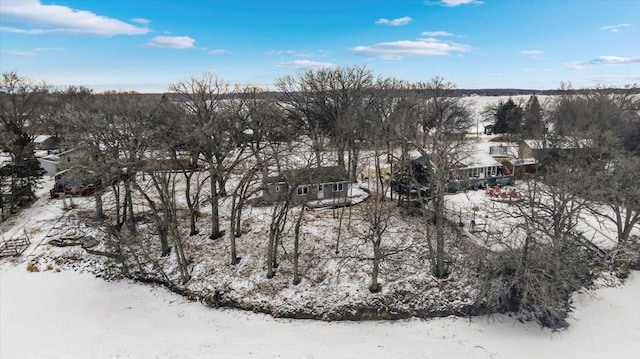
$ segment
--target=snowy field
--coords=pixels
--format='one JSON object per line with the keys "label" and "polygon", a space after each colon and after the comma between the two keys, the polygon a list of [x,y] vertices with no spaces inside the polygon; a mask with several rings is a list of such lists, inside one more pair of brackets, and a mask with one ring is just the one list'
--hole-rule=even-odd
{"label": "snowy field", "polygon": [[5,262],[0,267],[0,358],[5,359],[122,358],[495,358],[607,358],[636,359],[640,357],[640,272],[633,272],[624,286],[602,288],[590,293],[577,294],[574,298],[576,310],[570,315],[570,329],[555,333],[531,323],[523,324],[505,315],[475,317],[471,319],[452,317],[429,320],[406,320],[394,322],[327,322],[274,319],[268,316],[232,310],[214,310],[186,300],[161,288],[126,282],[109,282],[72,271],[29,273],[24,263],[16,264]]}

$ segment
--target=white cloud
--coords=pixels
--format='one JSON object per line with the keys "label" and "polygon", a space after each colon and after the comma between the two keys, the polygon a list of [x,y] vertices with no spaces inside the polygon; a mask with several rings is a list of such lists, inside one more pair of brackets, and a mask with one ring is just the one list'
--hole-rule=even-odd
{"label": "white cloud", "polygon": [[287,54],[296,54],[297,52],[293,50],[273,50],[266,52],[266,55],[271,56]]}
{"label": "white cloud", "polygon": [[385,18],[381,18],[376,21],[375,20],[375,24],[379,25],[400,26],[405,25],[411,22],[412,20],[410,17],[406,16],[403,17],[390,20]]}
{"label": "white cloud", "polygon": [[193,48],[195,40],[188,36],[156,36],[145,44],[152,47],[165,48],[182,49],[186,49]]}
{"label": "white cloud", "polygon": [[420,35],[424,36],[437,37],[439,37],[437,36],[444,37],[453,36],[453,34],[449,32],[445,31],[432,31],[430,32],[424,32]]}
{"label": "white cloud", "polygon": [[62,48],[33,48],[35,49],[27,50],[9,50],[3,51],[3,53],[14,56],[27,57],[34,57],[38,55],[39,53],[49,51],[56,51],[65,50]]}
{"label": "white cloud", "polygon": [[0,27],[0,31],[34,35],[60,33],[109,37],[117,35],[139,35],[148,33],[149,29],[129,24],[123,21],[95,14],[89,11],[80,10],[60,5],[42,5],[39,0],[2,0],[2,6],[0,6],[0,14],[4,23],[18,24],[26,27],[6,26]]}
{"label": "white cloud", "polygon": [[631,57],[609,56],[601,56],[597,58],[590,61],[576,61],[564,64],[569,68],[577,70],[583,70],[589,67],[592,67],[600,65],[614,65],[629,64],[640,63],[640,57]]}
{"label": "white cloud", "polygon": [[523,71],[526,72],[552,72],[552,69],[550,68],[523,68]]}
{"label": "white cloud", "polygon": [[483,4],[483,1],[479,0],[442,0],[442,5],[449,7],[455,7],[460,5],[473,4]]}
{"label": "white cloud", "polygon": [[373,56],[388,60],[400,60],[405,57],[412,56],[443,56],[451,54],[453,52],[466,52],[471,50],[470,45],[459,44],[452,42],[443,42],[434,38],[429,38],[425,39],[418,39],[417,41],[405,40],[390,42],[385,42],[379,43],[369,46],[356,46],[350,50],[358,54]]}
{"label": "white cloud", "polygon": [[36,56],[38,52],[34,50],[28,50],[24,51],[18,50],[6,50],[8,51],[3,51],[3,53],[14,56],[27,57],[34,57]]}
{"label": "white cloud", "polygon": [[209,54],[217,55],[220,54],[224,54],[229,53],[229,51],[224,49],[213,49],[208,51]]}
{"label": "white cloud", "polygon": [[330,51],[324,50],[309,51],[305,50],[299,51],[288,49],[286,50],[272,50],[265,53],[268,56],[291,55],[295,57],[304,58],[308,58],[316,56],[317,57],[326,57]]}
{"label": "white cloud", "polygon": [[570,62],[565,64],[568,68],[576,70],[584,70],[585,68],[585,62],[575,61],[574,62]]}
{"label": "white cloud", "polygon": [[521,54],[529,57],[534,59],[538,59],[540,55],[541,55],[545,52],[541,50],[525,50],[521,52]]}
{"label": "white cloud", "polygon": [[640,57],[629,57],[609,56],[601,56],[591,61],[592,64],[621,64],[636,63],[640,63]]}
{"label": "white cloud", "polygon": [[331,63],[323,62],[319,62],[307,60],[294,60],[296,61],[285,62],[281,62],[276,66],[294,69],[298,70],[311,69],[327,68],[336,67],[337,65]]}
{"label": "white cloud", "polygon": [[616,33],[621,32],[623,28],[626,28],[631,27],[631,24],[624,23],[626,24],[619,24],[615,25],[603,26],[600,28],[600,30],[607,31],[614,33]]}
{"label": "white cloud", "polygon": [[605,75],[601,76],[594,76],[585,78],[585,80],[591,83],[600,85],[605,84],[619,86],[625,86],[640,81],[640,76],[634,75],[618,76],[620,75]]}
{"label": "white cloud", "polygon": [[143,18],[134,18],[130,21],[143,25],[147,25],[151,23],[151,20]]}

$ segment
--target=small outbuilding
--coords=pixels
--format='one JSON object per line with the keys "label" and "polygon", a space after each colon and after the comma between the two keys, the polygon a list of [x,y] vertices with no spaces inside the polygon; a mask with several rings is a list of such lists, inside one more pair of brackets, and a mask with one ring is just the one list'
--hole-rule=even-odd
{"label": "small outbuilding", "polygon": [[516,159],[512,159],[506,160],[502,162],[503,168],[503,173],[506,175],[513,175],[517,179],[523,178],[525,174],[533,174],[537,172],[538,168],[538,161],[534,158],[520,158]]}
{"label": "small outbuilding", "polygon": [[495,126],[493,124],[489,124],[484,126],[484,134],[487,135],[493,135],[494,133]]}

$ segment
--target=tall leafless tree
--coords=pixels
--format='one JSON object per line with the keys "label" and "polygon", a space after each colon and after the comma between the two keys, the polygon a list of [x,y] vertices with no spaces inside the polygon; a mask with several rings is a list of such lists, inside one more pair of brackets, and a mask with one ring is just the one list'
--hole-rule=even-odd
{"label": "tall leafless tree", "polygon": [[2,172],[9,172],[11,192],[12,196],[9,204],[12,209],[22,202],[29,202],[35,199],[34,191],[39,178],[44,172],[41,168],[34,154],[33,138],[37,135],[50,89],[45,83],[38,83],[22,77],[15,72],[2,73],[0,81],[0,123],[2,127],[1,146],[11,152],[11,161],[10,168],[5,167]]}
{"label": "tall leafless tree", "polygon": [[219,238],[225,233],[220,230],[219,208],[218,204],[219,196],[226,194],[225,183],[231,170],[246,156],[241,147],[240,135],[245,129],[237,123],[241,117],[240,112],[243,106],[242,102],[237,99],[238,89],[233,89],[224,81],[209,73],[205,73],[201,78],[193,77],[189,80],[171,85],[170,89],[185,108],[185,120],[188,121],[189,130],[186,137],[190,144],[195,147],[208,165],[210,186],[211,222],[211,239]]}
{"label": "tall leafless tree", "polygon": [[[324,68],[316,70],[308,70],[295,76],[286,76],[277,80],[275,86],[282,94],[284,107],[288,112],[290,118],[297,120],[299,126],[310,139],[316,156],[316,166],[321,167],[321,153],[324,148],[324,140],[325,136],[330,138],[337,153],[337,163],[346,170],[345,151],[349,150],[350,155],[353,166],[357,163],[358,151],[357,141],[359,128],[356,121],[359,110],[365,102],[364,95],[367,89],[373,86],[373,77],[371,71],[363,67],[347,67],[345,68]],[[355,182],[355,171],[347,171],[352,173],[352,178]]]}
{"label": "tall leafless tree", "polygon": [[[433,217],[428,219],[434,221],[436,229],[435,250],[431,251],[430,256],[433,274],[439,278],[446,277],[449,272],[445,260],[445,227],[446,223],[445,204],[446,185],[449,180],[450,173],[463,158],[467,157],[469,144],[463,138],[467,130],[471,125],[470,113],[462,102],[461,98],[453,96],[454,84],[446,82],[440,78],[435,78],[427,84],[418,84],[419,93],[424,97],[420,99],[423,107],[421,111],[421,119],[424,124],[426,139],[423,146],[416,148],[427,161],[427,166],[429,170],[429,183],[433,205]],[[431,237],[426,239],[431,242]],[[434,248],[430,244],[429,248]]]}

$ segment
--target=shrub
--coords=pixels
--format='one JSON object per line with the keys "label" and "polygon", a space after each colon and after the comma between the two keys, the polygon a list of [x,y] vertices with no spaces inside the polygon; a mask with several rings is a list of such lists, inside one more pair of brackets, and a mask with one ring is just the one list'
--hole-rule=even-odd
{"label": "shrub", "polygon": [[529,321],[534,320],[543,326],[555,329],[564,328],[568,326],[566,319],[571,309],[571,296],[573,292],[591,283],[592,279],[592,272],[589,266],[589,256],[577,246],[570,244],[565,244],[563,248],[557,249],[550,246],[531,246],[525,259],[523,249],[512,249],[492,255],[484,271],[485,277],[480,289],[480,294],[475,305],[491,312],[511,312],[516,313],[517,318],[522,321]]}

